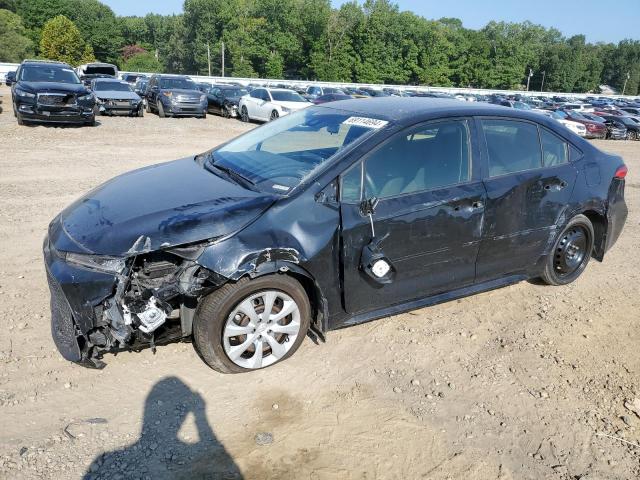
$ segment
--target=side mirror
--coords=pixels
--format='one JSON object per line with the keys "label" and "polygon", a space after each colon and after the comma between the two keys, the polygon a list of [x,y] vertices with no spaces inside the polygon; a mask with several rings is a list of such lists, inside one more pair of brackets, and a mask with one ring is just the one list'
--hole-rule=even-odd
{"label": "side mirror", "polygon": [[378,204],[380,200],[376,197],[371,197],[371,198],[363,200],[360,205],[360,210],[362,215],[369,217],[372,234],[372,240],[375,239],[375,232],[373,220],[373,215]]}
{"label": "side mirror", "polygon": [[371,197],[371,198],[363,200],[360,205],[361,214],[370,216],[374,214],[380,200],[376,197]]}

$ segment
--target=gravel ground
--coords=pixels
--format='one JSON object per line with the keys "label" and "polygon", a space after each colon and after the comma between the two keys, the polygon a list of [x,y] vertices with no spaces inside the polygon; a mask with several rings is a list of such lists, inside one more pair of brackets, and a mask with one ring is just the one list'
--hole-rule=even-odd
{"label": "gravel ground", "polygon": [[[10,111],[0,114],[0,298],[0,414],[0,479],[138,478],[245,479],[496,479],[631,479],[640,477],[640,399],[640,329],[640,259],[633,254],[640,249],[640,142],[597,142],[602,149],[623,155],[629,167],[626,198],[631,212],[621,239],[602,264],[593,261],[579,281],[565,288],[525,283],[327,334],[327,344],[315,345],[308,339],[290,361],[260,372],[224,377],[207,368],[187,343],[159,347],[155,355],[148,351],[107,356],[104,371],[89,370],[64,361],[55,349],[50,335],[47,285],[41,255],[41,243],[51,217],[85,191],[124,171],[201,152],[253,126],[212,116],[206,119],[102,118],[96,128],[18,127]],[[0,87],[6,107],[8,88]]]}

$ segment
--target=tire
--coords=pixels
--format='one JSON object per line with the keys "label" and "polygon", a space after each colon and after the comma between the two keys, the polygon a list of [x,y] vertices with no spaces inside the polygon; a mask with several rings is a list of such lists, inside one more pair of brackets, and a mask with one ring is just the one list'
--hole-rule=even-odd
{"label": "tire", "polygon": [[545,261],[545,267],[540,278],[547,284],[556,286],[569,284],[577,279],[585,269],[590,259],[594,244],[594,231],[592,223],[586,216],[579,214],[572,218],[556,238],[552,252]]}
{"label": "tire", "polygon": [[165,118],[166,116],[163,106],[161,102],[158,102],[156,106],[157,108],[158,116],[161,118]]}
{"label": "tire", "polygon": [[22,126],[23,125],[25,124],[22,118],[19,114],[16,113],[15,115],[17,120],[18,125]]}
{"label": "tire", "polygon": [[274,109],[271,113],[270,116],[269,121],[273,121],[278,119],[279,117],[279,113],[278,111]]}
{"label": "tire", "polygon": [[[201,358],[213,369],[222,373],[241,373],[263,368],[279,362],[293,355],[303,341],[309,327],[311,310],[308,298],[302,285],[291,277],[281,274],[276,274],[253,279],[246,277],[235,283],[225,285],[203,299],[196,310],[193,327],[194,345]],[[293,325],[299,325],[293,344],[287,345],[290,341],[290,335],[275,333],[260,318],[261,314],[257,314],[258,326],[248,333],[225,339],[224,334],[229,323],[235,328],[252,329],[252,323],[246,315],[241,320],[248,323],[243,327],[235,323],[241,314],[237,313],[231,317],[241,304],[247,302],[254,306],[255,297],[272,293],[288,298],[287,305],[292,300],[298,310],[290,314],[272,324],[270,319],[271,328],[275,325],[281,328]],[[224,349],[238,345],[247,340],[250,345],[243,350],[234,362]],[[260,344],[260,362],[257,366],[249,368],[238,363],[252,363],[258,356],[255,344],[250,341],[249,335]],[[275,354],[270,345],[275,341],[287,352],[279,356]],[[273,308],[286,308],[284,301],[276,300],[273,304]],[[256,308],[264,309],[264,302]],[[262,335],[255,331],[262,327]],[[291,323],[281,325],[282,320]],[[232,340],[236,344],[228,345]]]}
{"label": "tire", "polygon": [[227,106],[223,106],[221,109],[221,116],[224,118],[230,118],[231,115]]}
{"label": "tire", "polygon": [[204,111],[201,116],[197,117],[201,119],[206,119],[207,117],[207,113],[208,112]]}
{"label": "tire", "polygon": [[250,121],[250,120],[246,106],[242,106],[241,113],[240,117],[241,121],[246,123]]}
{"label": "tire", "polygon": [[147,99],[146,105],[146,109],[147,113],[151,114],[152,113],[153,113],[152,109],[150,105],[150,103]]}
{"label": "tire", "polygon": [[91,119],[85,122],[85,125],[88,126],[92,127],[96,126],[96,116],[94,115]]}
{"label": "tire", "polygon": [[144,117],[144,109],[145,108],[141,107],[138,109],[137,116],[140,117]]}

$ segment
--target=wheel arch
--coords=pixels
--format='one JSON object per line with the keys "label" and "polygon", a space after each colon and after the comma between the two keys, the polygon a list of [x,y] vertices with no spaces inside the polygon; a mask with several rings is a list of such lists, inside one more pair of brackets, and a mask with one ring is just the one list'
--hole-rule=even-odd
{"label": "wheel arch", "polygon": [[288,261],[273,261],[259,264],[254,270],[244,275],[253,278],[257,278],[269,275],[287,275],[298,281],[304,289],[308,297],[311,308],[311,326],[315,329],[317,333],[323,333],[327,331],[328,321],[328,302],[319,285],[313,276],[305,269],[299,265]]}
{"label": "wheel arch", "polygon": [[589,209],[579,212],[585,216],[591,221],[594,231],[594,246],[592,254],[592,257],[601,262],[604,256],[608,225],[606,216],[600,211],[593,209]]}

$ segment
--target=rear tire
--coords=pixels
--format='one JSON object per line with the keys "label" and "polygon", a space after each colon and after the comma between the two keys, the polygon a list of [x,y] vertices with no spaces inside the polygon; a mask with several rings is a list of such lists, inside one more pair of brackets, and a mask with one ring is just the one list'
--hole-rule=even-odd
{"label": "rear tire", "polygon": [[594,231],[592,223],[586,216],[579,214],[572,218],[557,237],[552,251],[546,260],[541,279],[550,286],[566,285],[576,280],[586,268],[592,254],[594,243]]}
{"label": "rear tire", "polygon": [[[204,361],[213,369],[222,373],[242,373],[272,365],[288,358],[298,349],[307,333],[310,323],[310,304],[305,291],[301,284],[291,277],[280,274],[276,274],[253,279],[246,277],[235,283],[226,284],[203,299],[196,310],[193,327],[194,346]],[[267,330],[257,337],[261,330],[251,332],[247,334],[241,333],[234,337],[224,336],[230,323],[240,316],[238,312],[240,305],[247,302],[251,305],[254,298],[268,292],[278,292],[293,301],[298,311],[299,326],[292,342],[289,346],[290,336]],[[224,344],[234,339],[235,347],[249,339],[250,334],[254,338],[266,338],[269,334],[269,341],[258,340],[265,350],[257,350],[251,341],[243,353],[234,360],[230,358],[225,349],[230,348]],[[281,329],[293,324],[293,314],[285,316],[282,320],[266,321],[267,315],[263,320],[263,313],[258,313],[257,320],[271,324],[262,327],[273,328],[273,324]],[[267,356],[260,356],[260,362],[256,367],[246,368],[237,363],[248,363],[258,352]],[[269,345],[274,342],[275,337],[279,337],[278,346],[287,352],[278,357]],[[280,308],[275,301],[272,308],[273,315],[277,315],[277,308],[285,309],[285,303]],[[248,323],[244,328],[233,324],[233,328],[252,329]],[[242,323],[248,322],[248,317],[243,317]],[[289,324],[281,324],[289,319]],[[257,310],[261,309],[258,302]]]}

